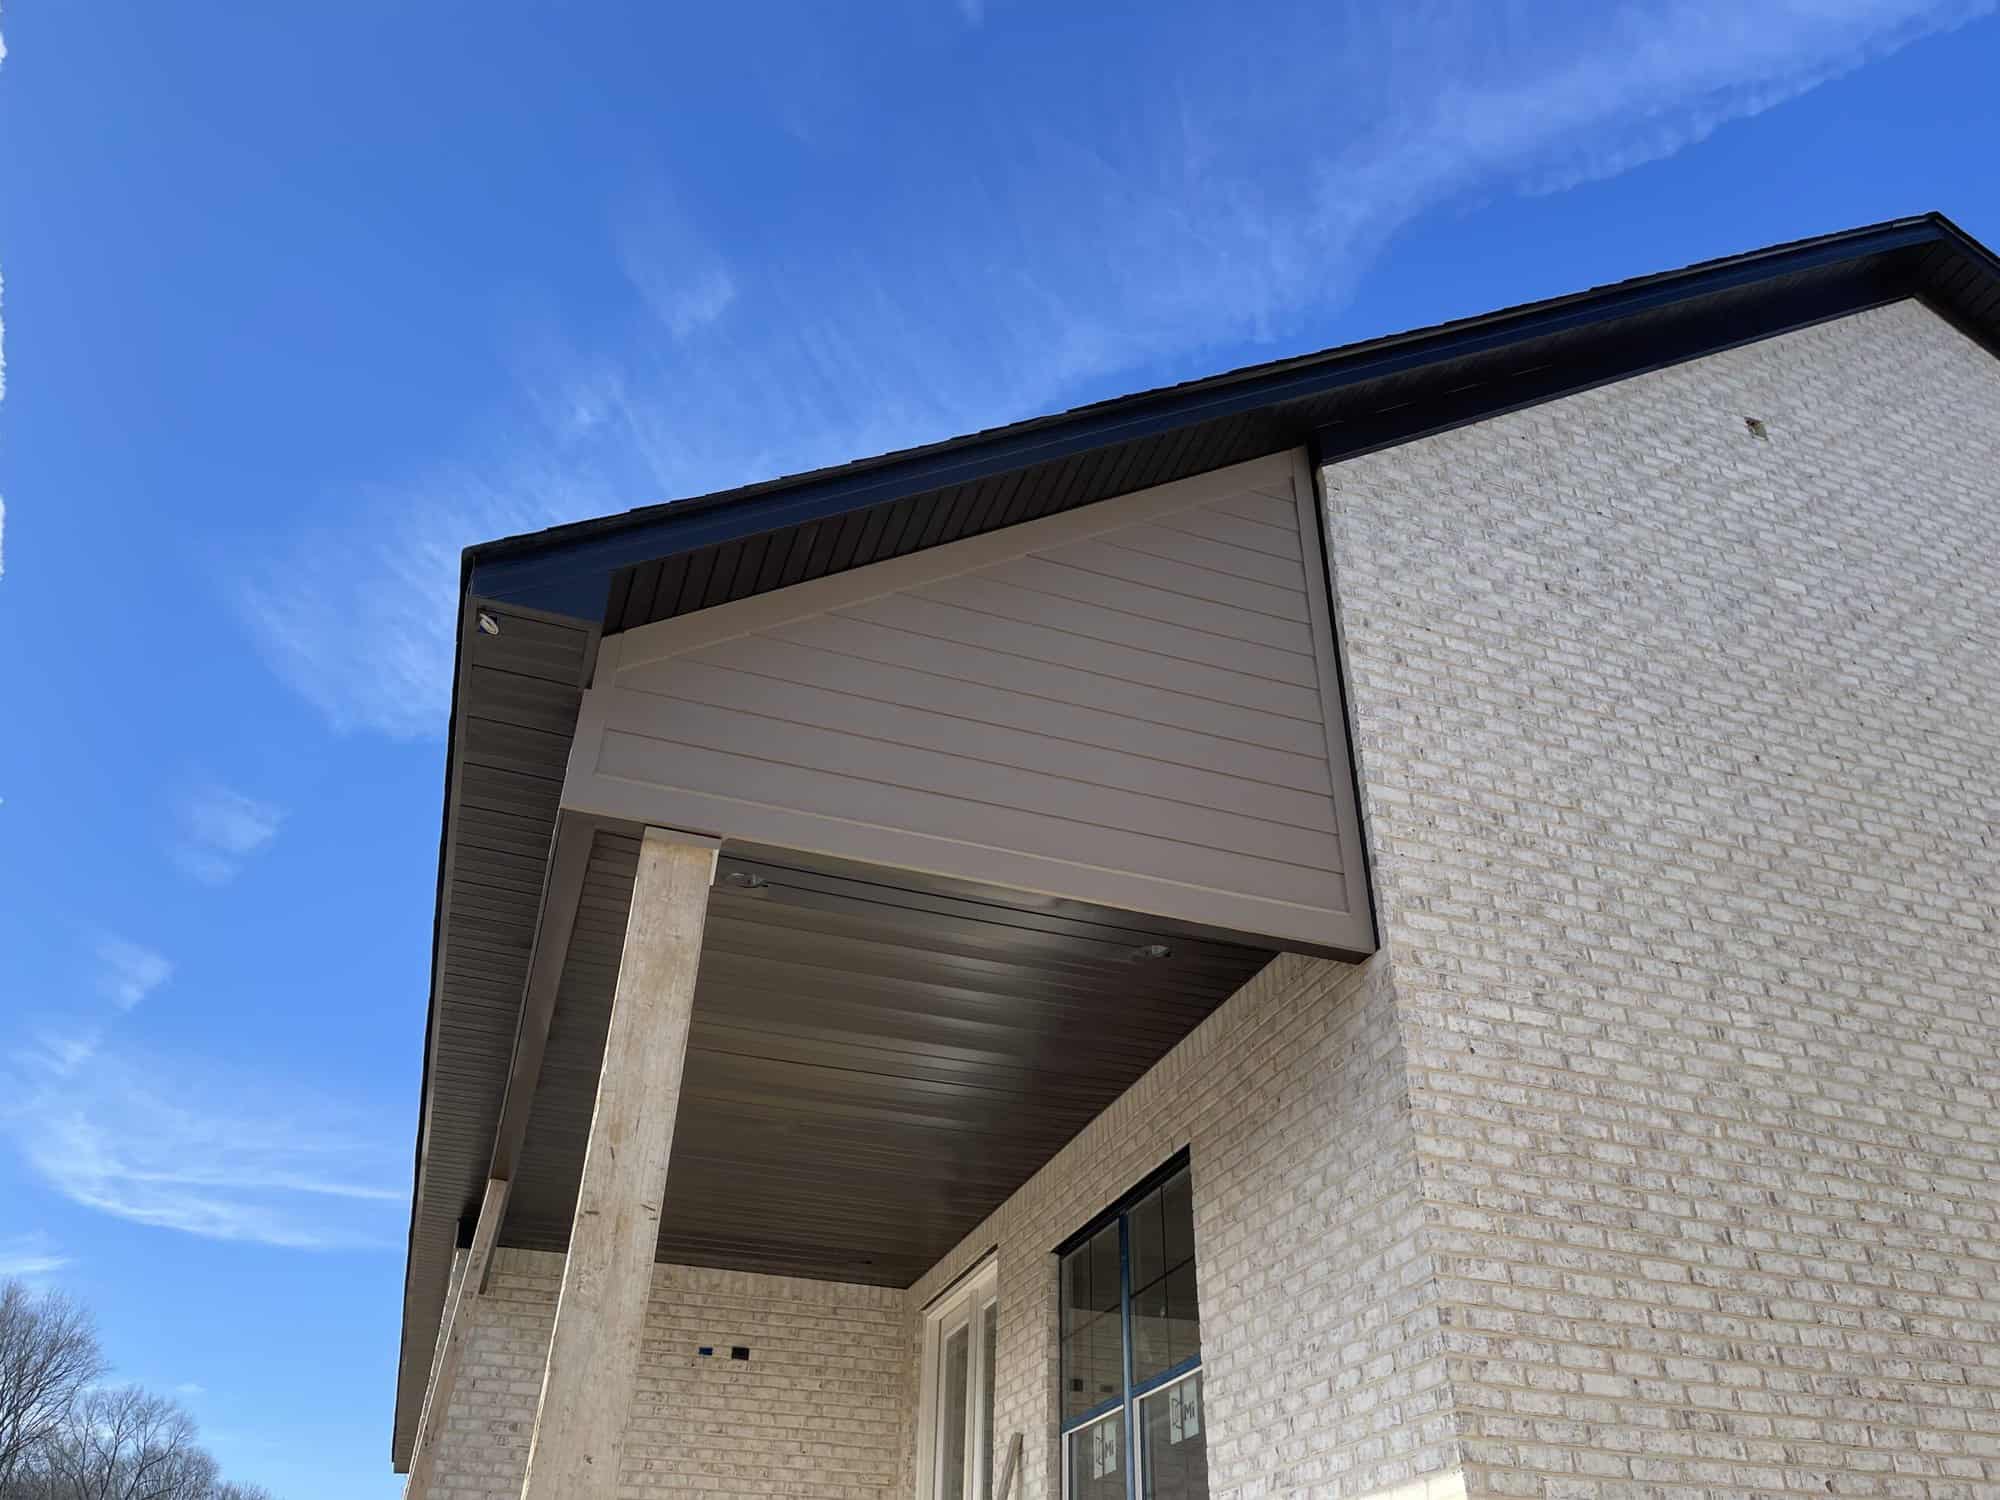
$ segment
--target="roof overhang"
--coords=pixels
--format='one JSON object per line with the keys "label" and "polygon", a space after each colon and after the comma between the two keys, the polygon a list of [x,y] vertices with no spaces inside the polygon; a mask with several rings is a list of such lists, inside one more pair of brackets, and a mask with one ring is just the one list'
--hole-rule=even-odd
{"label": "roof overhang", "polygon": [[[1443,325],[1250,368],[859,462],[468,548],[464,561],[393,1456],[407,1463],[460,1224],[476,1209],[489,1170],[522,1146],[498,1138],[532,976],[562,964],[542,921],[554,888],[574,878],[555,862],[564,768],[600,637],[1307,444],[1324,461],[1347,457],[1904,298],[1916,297],[2000,355],[2000,260],[1941,216],[1927,215],[1816,238]],[[496,635],[479,628],[482,610],[500,627]]]}
{"label": "roof overhang", "polygon": [[1935,213],[1832,234],[1431,327],[1251,367],[874,458],[488,543],[466,552],[466,593],[590,621],[614,632],[1313,441],[1326,459],[1351,455],[1905,297],[1919,296],[1989,347],[2000,348],[2000,267],[1992,253]]}

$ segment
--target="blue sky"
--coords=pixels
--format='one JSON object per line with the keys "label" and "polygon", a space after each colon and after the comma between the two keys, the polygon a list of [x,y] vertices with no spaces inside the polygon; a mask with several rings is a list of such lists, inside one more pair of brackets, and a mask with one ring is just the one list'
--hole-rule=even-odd
{"label": "blue sky", "polygon": [[91,1302],[122,1376],[182,1393],[229,1471],[299,1500],[399,1494],[386,1460],[427,970],[457,553],[466,542],[916,442],[1128,390],[1932,207],[1999,244],[2000,26],[1990,3],[1318,4],[1244,21],[1238,7],[1018,5],[996,0],[844,6],[77,3],[9,9],[0,79],[0,246],[7,359],[0,446],[0,1264]]}

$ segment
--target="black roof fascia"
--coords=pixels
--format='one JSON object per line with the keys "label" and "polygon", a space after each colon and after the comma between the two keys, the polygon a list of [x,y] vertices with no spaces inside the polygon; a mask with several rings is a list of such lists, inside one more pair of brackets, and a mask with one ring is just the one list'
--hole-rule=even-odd
{"label": "black roof fascia", "polygon": [[1496,375],[1424,400],[1407,402],[1362,416],[1317,425],[1311,437],[1315,465],[1352,458],[1689,360],[1895,301],[1908,294],[1908,279],[1890,265],[1871,259],[1835,278],[1757,295],[1754,306],[1745,308],[1740,298],[1721,297],[1682,311],[1668,324],[1636,330],[1633,337]]}
{"label": "black roof fascia", "polygon": [[[1145,392],[881,457],[475,546],[466,555],[466,581],[471,594],[591,621],[605,621],[611,582],[620,569],[744,538],[813,524],[897,500],[1226,417],[1310,400],[1338,390],[1563,334],[1574,334],[1829,267],[1900,263],[1927,246],[1967,250],[1995,271],[1992,255],[1939,215],[1926,215],[1822,236],[1510,309]],[[1907,267],[1897,264],[1904,284],[1880,287],[1862,301],[1827,306],[1824,317],[1922,290]],[[1734,342],[1724,329],[1708,328],[1708,344],[1673,339],[1675,351],[1644,362],[1646,368]]]}

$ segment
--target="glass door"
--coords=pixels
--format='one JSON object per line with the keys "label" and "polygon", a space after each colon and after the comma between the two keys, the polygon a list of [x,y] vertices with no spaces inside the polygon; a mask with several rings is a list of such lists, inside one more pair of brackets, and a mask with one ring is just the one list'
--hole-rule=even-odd
{"label": "glass door", "polygon": [[993,1394],[997,1332],[997,1266],[990,1260],[945,1297],[928,1313],[925,1340],[924,1459],[920,1471],[920,1500],[991,1500],[993,1482]]}

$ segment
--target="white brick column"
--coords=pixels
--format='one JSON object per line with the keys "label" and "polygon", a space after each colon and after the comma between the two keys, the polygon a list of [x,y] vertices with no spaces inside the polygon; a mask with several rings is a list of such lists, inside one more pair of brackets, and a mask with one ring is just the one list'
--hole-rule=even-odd
{"label": "white brick column", "polygon": [[621,1449],[636,1382],[670,1149],[680,1093],[708,893],[715,867],[715,841],[649,828],[642,843],[597,1095],[521,1500],[607,1500],[616,1493]]}

